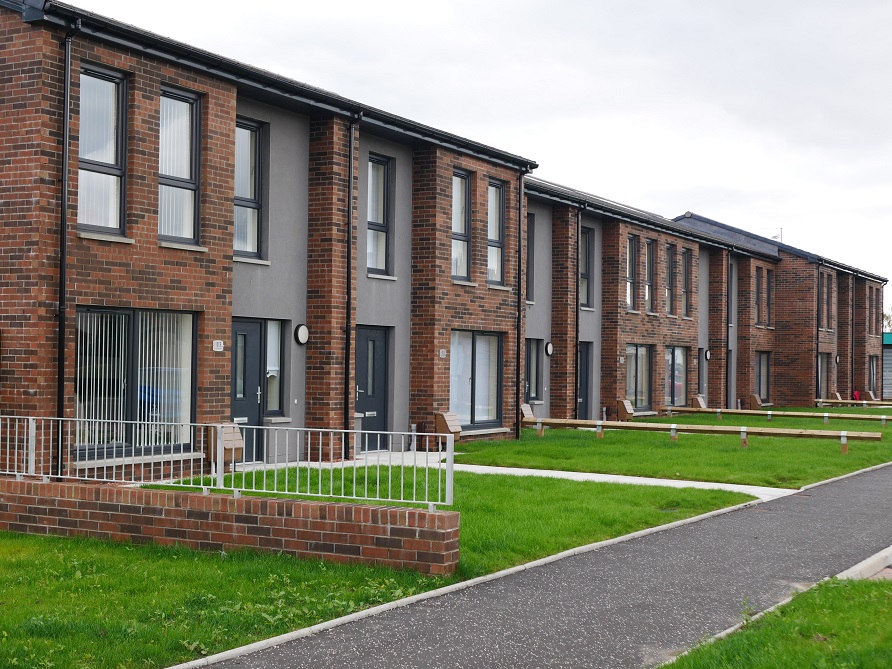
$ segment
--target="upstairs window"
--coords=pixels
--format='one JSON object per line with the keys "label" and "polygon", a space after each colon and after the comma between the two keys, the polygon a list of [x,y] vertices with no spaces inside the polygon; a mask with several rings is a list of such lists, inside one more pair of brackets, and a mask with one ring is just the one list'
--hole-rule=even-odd
{"label": "upstairs window", "polygon": [[667,313],[671,315],[676,315],[676,245],[667,245],[666,254],[666,289]]}
{"label": "upstairs window", "polygon": [[655,244],[653,240],[646,240],[645,245],[645,311],[650,312],[654,312],[654,281],[655,269],[654,264],[655,258],[654,256]]}
{"label": "upstairs window", "polygon": [[580,231],[579,256],[579,304],[583,307],[591,307],[593,304],[593,291],[591,271],[592,265],[592,252],[593,248],[592,241],[592,228],[582,227]]}
{"label": "upstairs window", "polygon": [[78,167],[78,211],[77,222],[79,227],[94,227],[106,230],[123,231],[124,220],[122,203],[123,199],[125,155],[126,82],[121,75],[84,66],[80,78],[80,113]]}
{"label": "upstairs window", "polygon": [[389,158],[378,156],[370,156],[368,166],[367,223],[367,272],[378,274],[390,274],[389,254],[390,240],[390,209],[389,196],[390,162]]}
{"label": "upstairs window", "polygon": [[488,188],[487,249],[487,279],[488,283],[504,285],[504,251],[505,247],[504,234],[504,186],[498,182],[490,181]]}
{"label": "upstairs window", "polygon": [[830,273],[825,274],[825,289],[824,293],[825,297],[826,323],[826,327],[828,330],[832,330],[834,326],[833,309],[833,299],[832,278]]}
{"label": "upstairs window", "polygon": [[773,270],[766,270],[766,284],[765,288],[766,294],[766,304],[765,315],[766,325],[769,326],[773,325],[772,313],[773,291]]}
{"label": "upstairs window", "polygon": [[535,215],[531,213],[527,215],[526,274],[526,301],[533,302],[535,298],[534,286],[535,252]]}
{"label": "upstairs window", "polygon": [[638,236],[630,235],[627,241],[627,260],[626,283],[626,297],[627,309],[632,310],[637,310],[638,305],[637,298],[638,271]]}
{"label": "upstairs window", "polygon": [[470,199],[469,178],[467,174],[457,172],[453,174],[452,211],[452,278],[460,280],[470,280]]}
{"label": "upstairs window", "polygon": [[682,290],[682,302],[683,316],[690,317],[692,313],[692,251],[689,249],[683,249],[682,254],[682,271],[683,275]]}
{"label": "upstairs window", "polygon": [[757,325],[761,325],[763,322],[762,295],[763,291],[763,267],[756,267],[755,286],[755,301],[756,315],[755,319]]}
{"label": "upstairs window", "polygon": [[197,243],[198,199],[198,171],[199,159],[198,136],[198,98],[191,94],[164,90],[161,97],[160,114],[159,179],[159,237],[171,240]]}
{"label": "upstairs window", "polygon": [[237,255],[260,256],[262,207],[261,204],[260,137],[261,131],[260,126],[240,119],[236,127],[234,222],[234,250]]}

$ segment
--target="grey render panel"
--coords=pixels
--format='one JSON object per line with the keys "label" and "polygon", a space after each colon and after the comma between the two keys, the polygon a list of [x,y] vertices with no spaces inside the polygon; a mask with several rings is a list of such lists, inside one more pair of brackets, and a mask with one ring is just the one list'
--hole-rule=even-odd
{"label": "grey render panel", "polygon": [[[710,251],[706,246],[700,245],[698,249],[699,259],[698,281],[697,285],[698,293],[698,306],[697,310],[698,322],[698,349],[709,350],[709,289]],[[698,361],[705,368],[698,371],[702,380],[701,390],[707,405],[709,400],[708,374],[707,370],[710,363],[703,358]]]}
{"label": "grey render panel", "polygon": [[[357,325],[388,327],[388,427],[394,431],[409,431],[411,291],[412,249],[411,245],[412,225],[412,148],[363,132],[359,144],[359,167],[357,229],[356,306]],[[391,273],[389,277],[381,278],[367,272],[368,168],[370,153],[389,158],[390,182],[390,245],[389,254]]]}
{"label": "grey render panel", "polygon": [[306,321],[306,304],[309,130],[309,122],[306,117],[246,99],[238,99],[237,114],[263,123],[263,199],[264,259],[269,262],[269,266],[236,261],[233,265],[233,315],[237,317],[284,320],[283,336],[285,340],[283,366],[289,375],[284,379],[283,408],[286,417],[291,420],[283,426],[302,427],[305,419],[305,348],[295,343],[292,333],[295,326]]}
{"label": "grey render panel", "polygon": [[593,252],[594,264],[591,271],[591,275],[593,282],[593,306],[589,308],[580,308],[578,316],[579,324],[579,341],[592,342],[591,369],[589,375],[591,385],[589,389],[589,394],[593,416],[601,416],[600,380],[601,360],[602,296],[602,277],[603,231],[601,223],[589,216],[583,215],[582,222],[583,227],[591,228],[594,233],[594,248]]}
{"label": "grey render panel", "polygon": [[882,360],[883,377],[882,396],[883,399],[888,399],[892,398],[892,347],[888,346],[884,346]]}
{"label": "grey render panel", "polygon": [[[533,287],[534,301],[526,303],[526,338],[542,340],[546,342],[551,341],[552,293],[552,231],[553,223],[551,206],[546,203],[530,200],[527,211],[535,216],[535,229],[533,247]],[[531,406],[536,417],[550,417],[550,357],[544,354],[541,379],[543,398],[543,403]]]}

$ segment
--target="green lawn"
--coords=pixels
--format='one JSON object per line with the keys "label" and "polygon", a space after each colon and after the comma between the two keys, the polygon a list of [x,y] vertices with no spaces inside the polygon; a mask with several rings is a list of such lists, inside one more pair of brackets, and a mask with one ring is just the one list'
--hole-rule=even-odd
{"label": "green lawn", "polygon": [[[525,429],[520,441],[482,441],[459,444],[458,463],[627,475],[674,479],[709,481],[775,487],[795,488],[892,460],[892,423],[883,428],[878,422],[832,420],[826,428],[821,420],[775,419],[769,423],[762,418],[726,416],[719,424],[883,432],[885,440],[878,442],[849,441],[849,454],[841,455],[839,440],[749,437],[749,448],[741,449],[739,436],[679,434],[678,442],[670,442],[669,434],[607,430],[603,439],[596,439],[594,432],[582,430],[546,430],[546,437],[538,438],[534,429]],[[715,415],[679,415],[659,421],[695,424],[716,424]]]}
{"label": "green lawn", "polygon": [[806,667],[825,668],[889,669],[892,662],[892,581],[841,581],[831,580],[795,597],[789,604],[748,625],[725,639],[699,647],[673,664],[673,669],[775,669]]}
{"label": "green lawn", "polygon": [[0,667],[128,668],[162,667],[297,629],[381,603],[553,554],[559,551],[747,501],[746,496],[723,492],[585,483],[550,479],[455,473],[456,509],[462,513],[459,573],[449,579],[361,566],[345,566],[246,552],[221,555],[173,549],[0,533]]}

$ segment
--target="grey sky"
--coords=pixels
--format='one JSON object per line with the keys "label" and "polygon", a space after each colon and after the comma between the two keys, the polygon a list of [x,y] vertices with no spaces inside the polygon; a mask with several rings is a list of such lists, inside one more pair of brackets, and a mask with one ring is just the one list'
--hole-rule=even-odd
{"label": "grey sky", "polygon": [[[892,242],[892,3],[887,0],[664,0],[624,0],[411,2],[404,0],[255,3],[249,13],[245,3],[129,2],[114,0],[74,0],[77,6],[198,46],[538,161],[537,176],[670,217],[688,210],[769,236],[783,227],[783,241],[884,276],[892,276],[889,248]],[[885,303],[892,306],[892,290],[887,290]]]}

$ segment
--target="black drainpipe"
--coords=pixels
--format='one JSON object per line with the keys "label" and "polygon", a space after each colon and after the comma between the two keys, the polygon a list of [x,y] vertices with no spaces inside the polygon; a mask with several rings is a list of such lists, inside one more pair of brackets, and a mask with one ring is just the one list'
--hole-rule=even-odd
{"label": "black drainpipe", "polygon": [[[579,292],[579,246],[581,237],[582,215],[582,204],[577,207],[576,224],[576,240],[577,242],[575,252],[575,282],[570,283],[575,295],[575,326],[574,357],[574,404],[572,412],[573,418],[579,418],[579,340],[580,333],[579,322],[579,311],[580,307]],[[589,281],[591,281],[591,266],[589,269]]]}
{"label": "black drainpipe", "polygon": [[854,365],[855,347],[854,343],[855,327],[855,284],[858,273],[853,273],[851,282],[850,295],[850,318],[851,322],[850,341],[850,397],[853,397],[855,380]]}
{"label": "black drainpipe", "polygon": [[524,299],[523,288],[524,269],[522,259],[523,239],[526,228],[523,216],[524,176],[531,170],[525,165],[518,174],[518,201],[517,205],[518,221],[517,270],[517,296],[516,319],[516,372],[515,395],[515,439],[521,439],[521,390],[522,381],[521,364],[522,359],[521,346],[521,336]]}
{"label": "black drainpipe", "polygon": [[[67,32],[64,41],[63,113],[62,126],[61,197],[59,227],[60,242],[59,249],[58,309],[57,362],[57,395],[56,412],[57,418],[64,418],[65,392],[65,366],[67,298],[66,282],[67,276],[67,234],[68,226],[67,213],[69,197],[70,123],[71,80],[71,54],[73,37],[81,30],[82,23],[79,18]],[[55,452],[57,474],[61,475],[61,460]]]}
{"label": "black drainpipe", "polygon": [[[351,118],[350,123],[348,181],[348,218],[346,251],[347,255],[346,323],[345,328],[344,394],[344,430],[353,430],[353,417],[350,408],[350,378],[352,347],[352,310],[353,292],[352,288],[353,272],[353,264],[352,260],[354,231],[353,225],[354,209],[354,170],[355,148],[355,129],[362,117],[362,111],[355,113]],[[348,457],[348,443],[346,440],[344,457]]]}
{"label": "black drainpipe", "polygon": [[[817,361],[820,354],[820,329],[818,325],[820,321],[820,311],[822,306],[821,301],[821,284],[822,278],[820,270],[821,264],[815,263],[816,275],[818,283],[816,293],[816,301],[817,309],[815,313],[816,317],[815,342],[815,351],[816,377],[817,375]],[[825,370],[828,388],[823,389],[825,393],[829,393],[829,383],[830,378],[829,369]],[[820,382],[820,378],[816,378],[816,385]]]}

